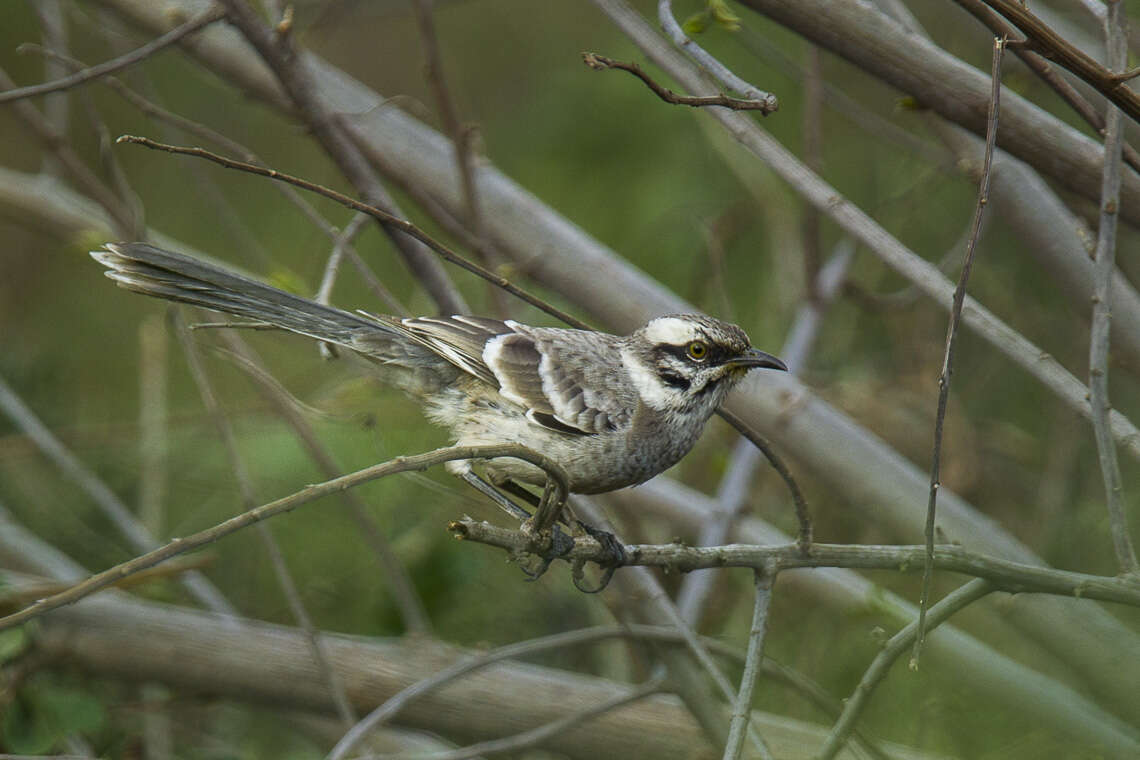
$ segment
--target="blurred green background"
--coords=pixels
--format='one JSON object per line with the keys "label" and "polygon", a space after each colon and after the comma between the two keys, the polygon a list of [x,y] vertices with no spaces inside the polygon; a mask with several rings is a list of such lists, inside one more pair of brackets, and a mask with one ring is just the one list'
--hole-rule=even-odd
{"label": "blurred green background", "polygon": [[[740,322],[758,346],[777,352],[804,296],[804,204],[771,174],[688,109],[664,105],[627,74],[592,72],[579,59],[585,49],[623,60],[643,60],[591,4],[466,0],[442,3],[435,14],[446,73],[462,119],[478,126],[480,149],[493,164],[561,213],[701,309]],[[50,429],[130,505],[139,501],[140,330],[162,323],[166,305],[113,288],[85,252],[95,244],[0,216],[0,372]],[[1114,573],[1092,430],[1031,379],[969,333],[962,334],[948,422],[942,479],[1056,566],[1096,573]],[[498,552],[452,541],[443,526],[463,513],[498,519],[439,471],[422,478],[389,478],[359,490],[413,576],[440,638],[466,645],[497,644],[606,621],[605,609],[572,589],[561,567],[532,585]],[[832,306],[802,378],[814,389],[926,469],[947,317],[868,254],[859,252],[848,279],[854,288]],[[829,97],[823,111],[822,176],[907,245],[934,262],[950,251],[953,278],[976,189],[947,159],[904,97],[824,53],[824,79],[865,110],[928,144],[934,162],[861,127]],[[328,240],[262,179],[124,144],[112,148],[144,205],[150,228],[260,275],[314,293],[329,251]],[[285,388],[325,414],[312,420],[346,471],[446,443],[410,402],[366,379],[351,361],[324,362],[310,342],[290,335],[247,334]],[[866,724],[887,738],[962,757],[1079,757],[1084,750],[942,672],[901,676],[901,669],[874,698]],[[373,557],[339,504],[327,500],[271,522],[316,624],[330,630],[383,637],[402,633],[399,617]],[[414,19],[403,2],[299,3],[298,40],[419,118],[438,126]],[[159,103],[244,143],[275,168],[346,190],[346,184],[307,134],[170,49],[123,78]],[[240,510],[238,487],[176,343],[168,337],[168,459],[160,536],[182,536],[220,521]],[[0,418],[0,503],[43,538],[94,571],[133,556],[93,505],[9,421]],[[1000,219],[993,219],[982,241],[970,293],[1081,377],[1086,371],[1087,319],[1027,255]],[[848,695],[880,643],[875,614],[844,619],[776,591],[768,653],[822,682],[834,695]],[[781,107],[763,126],[802,156],[804,42],[787,31],[741,8],[744,26],[738,33],[712,26],[700,39],[742,77],[780,95]],[[239,370],[212,352],[206,362],[263,502],[324,478]],[[206,574],[251,618],[293,623],[258,539],[247,531],[210,548]],[[39,690],[91,701],[94,746],[116,757],[134,743],[137,724],[125,688],[64,671],[39,673],[17,699],[30,716]],[[204,703],[187,706],[203,716],[189,735],[221,738],[228,757],[320,757],[299,731],[281,734],[258,709]],[[919,535],[891,535],[801,470],[821,541],[917,543]],[[88,62],[111,58],[140,40],[94,4],[69,3],[72,54]],[[920,3],[913,7],[942,46],[985,70],[991,37],[951,3]],[[0,63],[20,85],[43,80],[42,58],[15,49],[41,36],[30,4],[10,2],[0,8]],[[379,232],[368,227],[356,245],[387,286],[417,314],[433,309]],[[715,490],[734,442],[726,426],[714,421],[699,446],[673,473],[706,493]],[[743,643],[750,603],[747,574],[723,574],[705,630]],[[84,89],[112,136],[129,133],[194,144],[147,119],[103,87]],[[42,169],[43,152],[9,111],[0,106],[0,165],[31,174]],[[786,530],[794,526],[780,483],[765,469],[758,477],[753,510]],[[544,661],[621,678],[616,645],[555,655]],[[80,97],[73,97],[70,138],[91,166],[99,166],[99,146]],[[1034,646],[973,631],[1008,654],[1059,677],[1070,677]],[[1041,84],[1010,60],[1004,83],[1071,120]],[[346,265],[332,301],[339,306],[382,310]],[[814,721],[818,716],[798,699],[770,686],[759,693],[759,707]],[[1118,367],[1112,376],[1113,403],[1127,414],[1138,409],[1135,368]],[[450,270],[474,309],[494,310],[482,283]],[[915,600],[918,578],[880,572],[874,580]],[[1135,272],[1136,231],[1124,228],[1117,260]],[[139,591],[154,598],[186,602],[181,586],[165,581]],[[1135,516],[1137,467],[1122,458],[1129,508]],[[447,239],[423,212],[401,196],[410,219]],[[344,225],[352,213],[313,199],[334,225]],[[828,256],[841,235],[823,221],[821,251]],[[512,304],[514,319],[550,324],[533,310]],[[671,526],[649,526],[653,540],[670,540]],[[691,1],[677,5],[679,18],[703,6]],[[1112,609],[1134,627],[1134,610]],[[960,625],[982,625],[967,611]]]}

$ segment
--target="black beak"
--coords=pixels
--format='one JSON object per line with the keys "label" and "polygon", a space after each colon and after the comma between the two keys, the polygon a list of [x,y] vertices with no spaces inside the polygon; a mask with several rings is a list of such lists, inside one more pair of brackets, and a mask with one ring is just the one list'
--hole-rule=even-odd
{"label": "black beak", "polygon": [[787,365],[777,357],[751,347],[744,354],[724,361],[725,365],[733,367],[750,368],[765,368],[783,371],[788,371]]}

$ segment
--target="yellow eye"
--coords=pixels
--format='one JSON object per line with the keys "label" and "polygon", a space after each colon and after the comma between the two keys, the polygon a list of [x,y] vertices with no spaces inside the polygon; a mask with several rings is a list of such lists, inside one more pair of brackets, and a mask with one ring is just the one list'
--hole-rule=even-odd
{"label": "yellow eye", "polygon": [[692,341],[687,346],[687,353],[690,358],[696,361],[702,361],[707,357],[708,351],[708,345],[701,341]]}

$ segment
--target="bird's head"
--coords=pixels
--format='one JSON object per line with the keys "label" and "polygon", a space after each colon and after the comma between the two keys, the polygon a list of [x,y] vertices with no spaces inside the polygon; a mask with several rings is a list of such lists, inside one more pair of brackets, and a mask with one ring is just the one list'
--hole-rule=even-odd
{"label": "bird's head", "polygon": [[623,359],[644,402],[659,411],[693,412],[699,410],[710,415],[730,388],[754,368],[766,368],[787,371],[787,366],[776,357],[753,348],[746,333],[736,325],[702,315],[682,314],[655,318],[624,340]]}

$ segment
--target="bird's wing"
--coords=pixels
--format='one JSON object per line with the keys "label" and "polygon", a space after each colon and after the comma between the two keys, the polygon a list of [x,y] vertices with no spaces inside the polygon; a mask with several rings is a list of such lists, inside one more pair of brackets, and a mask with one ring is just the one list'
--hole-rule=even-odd
{"label": "bird's wing", "polygon": [[584,353],[579,346],[581,331],[532,328],[513,322],[465,316],[392,319],[410,336],[462,370],[498,388],[501,396],[525,408],[527,417],[535,424],[562,432],[589,435],[615,430],[630,424],[629,400],[616,394],[587,390],[607,387],[605,382],[600,387],[587,376],[590,366],[613,357],[596,357],[591,351],[599,348],[616,351],[612,336],[596,334],[592,346],[587,345]]}

